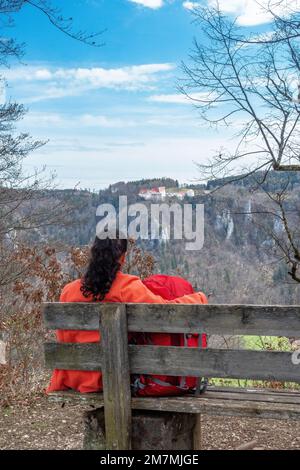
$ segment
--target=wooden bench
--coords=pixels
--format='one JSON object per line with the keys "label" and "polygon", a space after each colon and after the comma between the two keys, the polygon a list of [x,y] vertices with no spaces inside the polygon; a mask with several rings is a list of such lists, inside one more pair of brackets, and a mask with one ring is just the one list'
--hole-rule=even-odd
{"label": "wooden bench", "polygon": [[[44,319],[47,329],[100,330],[101,342],[84,344],[45,343],[45,360],[47,368],[99,371],[103,372],[103,393],[81,394],[73,391],[50,393],[50,400],[79,401],[103,410],[105,419],[95,410],[86,415],[88,441],[92,440],[93,444],[86,443],[86,448],[100,448],[124,450],[153,444],[135,444],[132,440],[133,432],[135,441],[151,421],[151,412],[166,413],[165,426],[173,426],[177,416],[183,416],[181,426],[186,427],[187,434],[194,428],[196,447],[199,438],[201,414],[287,419],[300,419],[300,393],[296,391],[211,387],[201,396],[159,397],[131,398],[130,374],[161,374],[187,376],[201,376],[228,379],[256,379],[274,381],[300,382],[300,365],[295,365],[292,360],[292,352],[247,350],[205,349],[174,347],[128,345],[128,332],[153,332],[186,333],[205,332],[209,335],[254,335],[300,337],[300,306],[213,305],[187,305],[71,303],[47,303],[44,309]],[[178,442],[173,446],[191,445],[172,437],[169,429],[170,439]],[[146,421],[140,429],[137,421],[143,414]]]}

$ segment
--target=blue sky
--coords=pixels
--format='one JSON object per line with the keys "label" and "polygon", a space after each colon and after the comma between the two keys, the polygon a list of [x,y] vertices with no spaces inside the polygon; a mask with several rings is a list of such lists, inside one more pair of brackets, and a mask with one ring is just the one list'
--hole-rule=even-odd
{"label": "blue sky", "polygon": [[[24,7],[15,17],[14,36],[20,41],[26,43],[26,54],[22,63],[14,63],[10,70],[4,71],[8,82],[7,96],[23,102],[29,111],[21,126],[22,130],[29,131],[36,138],[49,139],[49,143],[42,149],[31,155],[26,162],[26,169],[47,165],[49,171],[56,171],[59,187],[73,187],[78,184],[82,188],[98,189],[116,181],[162,176],[171,176],[183,182],[191,181],[199,176],[194,162],[202,162],[216,149],[223,145],[233,145],[228,134],[210,131],[198,118],[196,110],[177,92],[176,83],[181,74],[179,67],[181,61],[186,59],[194,36],[198,34],[197,28],[192,22],[191,9],[196,2],[176,0],[77,0],[70,2],[56,2],[57,6],[63,3],[63,14],[74,18],[74,27],[95,31],[106,29],[101,39],[106,43],[102,48],[89,47],[67,37],[51,26],[41,14],[29,6]],[[239,22],[244,28],[253,27],[259,31],[268,28],[269,18],[259,12],[254,0],[221,0],[220,7],[230,15],[239,15]],[[202,0],[202,4],[213,0]]]}

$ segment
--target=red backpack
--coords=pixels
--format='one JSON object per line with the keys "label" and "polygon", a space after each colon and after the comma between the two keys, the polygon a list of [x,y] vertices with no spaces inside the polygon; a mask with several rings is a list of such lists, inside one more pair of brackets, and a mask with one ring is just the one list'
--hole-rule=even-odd
{"label": "red backpack", "polygon": [[[191,377],[175,377],[163,375],[134,375],[132,378],[132,391],[135,396],[162,396],[179,395],[193,391],[200,393],[206,389],[207,381],[201,378]],[[149,345],[197,347],[207,348],[207,336],[204,334],[181,334],[159,333],[135,333],[131,335],[130,344]],[[194,293],[192,285],[187,281],[179,277],[163,275],[154,275],[142,281],[148,289],[167,300],[171,300],[185,295]]]}

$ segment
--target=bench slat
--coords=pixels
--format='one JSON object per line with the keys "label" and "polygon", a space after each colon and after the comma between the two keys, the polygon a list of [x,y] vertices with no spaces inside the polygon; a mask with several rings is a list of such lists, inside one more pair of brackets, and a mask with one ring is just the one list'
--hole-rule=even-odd
{"label": "bench slat", "polygon": [[[226,400],[231,401],[237,400],[240,401],[254,401],[263,403],[267,402],[285,404],[300,405],[300,393],[297,391],[282,389],[279,391],[276,389],[258,389],[260,388],[253,389],[237,387],[226,387],[209,385],[206,392],[199,398],[209,398]],[[66,391],[50,392],[47,397],[52,401],[76,401],[89,404],[94,404],[100,407],[104,405],[103,395],[101,392],[93,393],[81,393],[69,390],[71,391]],[[189,394],[184,397],[190,399],[197,398],[193,395]],[[163,397],[155,397],[159,399]]]}
{"label": "bench slat", "polygon": [[44,344],[44,349],[45,365],[47,369],[80,370],[100,371],[102,363],[102,353],[98,343],[85,343],[81,344],[73,343],[55,343],[51,342]]}
{"label": "bench slat", "polygon": [[[284,391],[275,394],[280,396],[275,404],[269,397],[273,395],[273,391],[258,390],[249,392],[246,390],[236,389],[236,392],[222,392],[217,389],[208,390],[205,394],[200,397],[183,396],[181,397],[154,397],[132,398],[132,408],[143,410],[156,410],[176,412],[198,413],[212,415],[218,415],[281,419],[300,419],[300,415],[299,396],[294,398],[291,402],[291,394]],[[98,407],[103,407],[103,397],[101,393],[82,394],[71,391],[65,392],[56,392],[49,394],[50,401],[59,402],[68,402],[72,403],[77,402]]]}
{"label": "bench slat", "polygon": [[[300,306],[271,306],[249,305],[191,305],[169,304],[165,305],[157,304],[126,304],[128,319],[128,330],[133,331],[181,333],[205,332],[209,334],[232,335],[258,335],[281,336],[300,336]],[[49,303],[44,305],[44,316],[46,328],[53,329],[98,330],[99,326],[99,315],[104,304],[96,303]]]}
{"label": "bench slat", "polygon": [[183,375],[226,378],[239,379],[243,378],[248,379],[273,380],[300,382],[300,367],[292,363],[292,353],[277,351],[262,351],[240,350],[214,349],[202,349],[155,346],[130,346],[129,351],[129,356],[131,359],[131,365],[135,373],[161,374],[174,375]]}
{"label": "bench slat", "polygon": [[228,400],[232,401],[233,400],[241,401],[242,400],[275,403],[288,404],[292,404],[300,406],[300,395],[298,391],[292,395],[286,394],[283,390],[282,392],[274,393],[272,391],[264,393],[259,391],[253,392],[246,389],[243,393],[243,389],[232,391],[225,392],[223,391],[219,391],[217,386],[215,389],[211,389],[209,393],[211,398],[217,399]]}
{"label": "bench slat", "polygon": [[130,331],[152,331],[155,327],[155,332],[183,333],[204,332],[208,334],[231,335],[254,335],[287,336],[297,336],[296,330],[300,334],[300,306],[270,306],[248,305],[189,305],[185,304],[169,305],[145,304],[141,306],[131,304],[127,306],[128,321]]}
{"label": "bench slat", "polygon": [[292,354],[288,352],[272,351],[234,350],[183,348],[175,347],[150,346],[130,346],[129,351],[129,356],[131,360],[131,366],[135,373],[158,374],[196,376],[227,378],[239,379],[238,378],[256,379],[300,382],[300,367],[293,365],[291,358]]}
{"label": "bench slat", "polygon": [[[235,350],[184,348],[178,347],[144,346],[128,345],[131,373],[143,374],[162,374],[184,376],[200,376],[239,379],[237,378],[300,382],[300,366],[293,365],[290,352],[270,351]],[[101,355],[99,351],[99,344],[73,344],[47,343],[45,347],[46,366],[50,368],[84,370],[99,370],[101,366]]]}
{"label": "bench slat", "polygon": [[223,400],[203,397],[199,398],[176,397],[167,399],[169,400],[150,398],[145,398],[133,399],[132,405],[134,409],[179,412],[213,415],[230,416],[238,416],[271,419],[291,419],[295,420],[300,419],[300,409],[299,405],[272,403],[266,403],[242,400],[238,401]]}

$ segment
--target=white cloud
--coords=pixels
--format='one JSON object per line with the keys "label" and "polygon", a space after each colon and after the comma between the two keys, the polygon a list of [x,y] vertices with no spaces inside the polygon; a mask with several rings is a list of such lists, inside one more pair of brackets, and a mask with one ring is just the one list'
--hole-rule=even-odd
{"label": "white cloud", "polygon": [[125,119],[110,117],[103,115],[84,114],[78,118],[78,123],[86,127],[112,128],[136,127],[137,123],[133,120],[129,119]]}
{"label": "white cloud", "polygon": [[49,70],[45,69],[39,69],[35,71],[35,78],[38,80],[47,80],[51,79],[51,72]]}
{"label": "white cloud", "polygon": [[185,1],[183,3],[183,7],[188,10],[193,10],[201,5],[200,4],[199,2]]}
{"label": "white cloud", "polygon": [[204,101],[213,99],[212,94],[208,95],[210,94],[204,92],[201,92],[197,93],[191,93],[188,97],[183,94],[167,94],[153,95],[148,98],[148,101],[156,102],[160,103],[179,104],[191,104],[191,99],[194,100]]}
{"label": "white cloud", "polygon": [[159,73],[169,71],[176,67],[172,64],[164,63],[162,64],[151,64],[127,66],[121,68],[107,69],[99,67],[87,68],[65,68],[51,69],[32,67],[26,67],[11,69],[6,72],[6,77],[8,80],[23,81],[67,81],[71,80],[80,83],[88,83],[97,87],[108,87],[129,86],[137,84],[146,83],[153,80],[154,76]]}
{"label": "white cloud", "polygon": [[[55,146],[48,145],[31,155],[27,161],[28,169],[39,167],[41,163],[51,165],[51,169],[56,169],[61,187],[75,187],[80,181],[80,187],[84,188],[89,187],[97,190],[101,187],[106,187],[113,182],[122,181],[129,181],[166,175],[177,179],[181,182],[193,180],[200,177],[194,162],[204,163],[209,158],[215,155],[215,149],[224,146],[224,139],[214,133],[204,138],[183,137],[167,138],[152,138],[144,139],[142,143],[132,145],[128,139],[118,139],[117,135],[113,143],[120,144],[106,148],[97,137],[82,137],[68,141],[66,146],[66,138],[55,141]],[[225,145],[233,151],[236,145],[236,141],[228,140]]]}
{"label": "white cloud", "polygon": [[36,131],[39,130],[43,131],[45,130],[54,132],[61,131],[65,133],[66,131],[83,133],[88,129],[118,129],[133,128],[166,127],[170,129],[177,127],[181,129],[183,121],[188,128],[199,127],[200,121],[196,120],[190,115],[180,113],[160,112],[143,113],[143,117],[130,114],[130,109],[129,112],[121,117],[112,115],[86,113],[82,114],[74,115],[40,112],[28,112],[20,124],[20,128],[32,128]]}
{"label": "white cloud", "polygon": [[[274,38],[274,31],[269,31],[257,35],[251,36],[251,40],[252,42],[265,41],[269,41]],[[245,44],[245,46],[252,45],[250,44]]]}
{"label": "white cloud", "polygon": [[[222,11],[226,13],[232,14],[238,17],[237,21],[239,25],[244,26],[250,26],[263,24],[268,23],[273,19],[272,15],[263,7],[267,7],[267,0],[262,0],[260,4],[255,0],[219,0],[219,6]],[[215,5],[217,1],[213,0],[209,0],[209,5]]]}
{"label": "white cloud", "polygon": [[54,128],[61,129],[66,129],[101,128],[117,128],[136,127],[139,123],[131,119],[126,118],[122,119],[117,117],[95,114],[84,114],[72,116],[54,113],[29,112],[22,121],[22,127],[30,126],[36,129],[49,129],[50,126],[53,131]]}
{"label": "white cloud", "polygon": [[50,125],[52,128],[56,126],[60,126],[60,127],[64,124],[64,120],[60,114],[56,113],[38,113],[30,112],[25,115],[25,116],[21,122],[21,126],[33,126],[36,128],[49,128]]}
{"label": "white cloud", "polygon": [[[215,6],[218,4],[221,11],[237,17],[238,24],[242,26],[254,26],[269,23],[274,19],[271,13],[266,10],[269,2],[275,14],[284,15],[288,15],[292,12],[300,10],[300,0],[283,0],[282,2],[278,2],[278,0],[207,0],[208,6]],[[200,5],[200,2],[194,2],[186,1],[182,4],[185,8],[191,10]]]}
{"label": "white cloud", "polygon": [[142,6],[147,7],[153,9],[161,8],[164,4],[164,1],[162,0],[129,0],[130,2],[142,5]]}
{"label": "white cloud", "polygon": [[32,97],[24,97],[24,102],[35,102],[47,99],[60,98],[68,96],[77,96],[93,89],[109,88],[114,89],[134,90],[153,89],[155,83],[167,76],[176,66],[169,63],[162,63],[160,64],[148,64],[128,66],[108,69],[100,67],[84,68],[68,68],[22,67],[11,69],[6,72],[6,78],[9,82],[17,82],[19,88],[29,91],[30,85]]}

